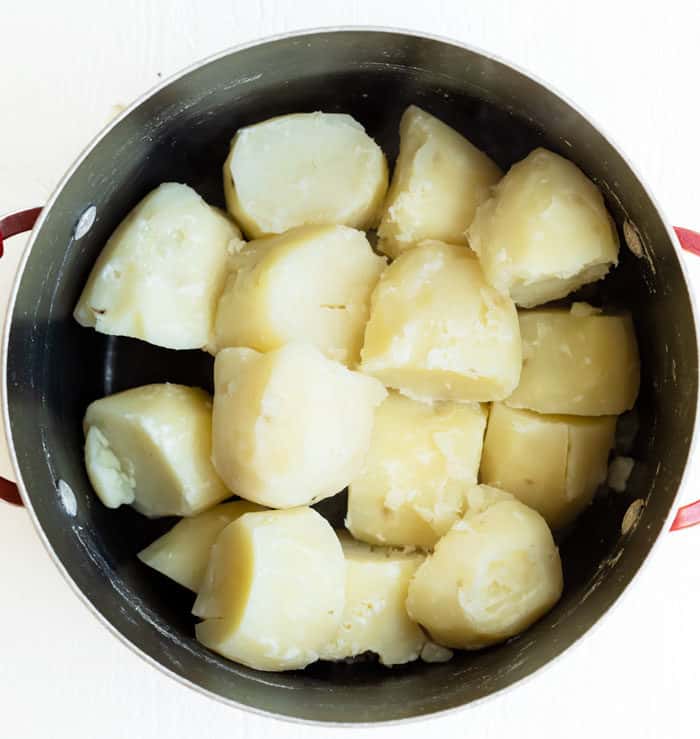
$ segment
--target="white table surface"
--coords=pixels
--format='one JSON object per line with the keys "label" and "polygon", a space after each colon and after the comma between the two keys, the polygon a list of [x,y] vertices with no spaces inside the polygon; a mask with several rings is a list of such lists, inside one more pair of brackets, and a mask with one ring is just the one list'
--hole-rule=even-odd
{"label": "white table surface", "polygon": [[[206,1],[0,0],[0,212],[42,204],[73,159],[117,110],[164,77],[220,49],[264,35],[323,25],[364,24],[399,26],[454,37],[496,53],[525,66],[572,97],[620,143],[646,179],[673,223],[699,227],[700,106],[698,41],[700,6],[697,2],[561,2],[489,0],[485,2],[392,0],[292,0]],[[546,670],[500,698],[453,715],[398,727],[347,730],[307,727],[265,719],[225,707],[184,688],[148,666],[101,627],[69,589],[43,549],[24,511],[0,504],[0,735],[9,739],[160,737],[329,737],[345,731],[353,736],[416,737],[426,731],[445,737],[568,737],[613,736],[657,739],[698,736],[693,721],[700,685],[700,528],[665,536],[656,554],[619,605],[587,639]],[[0,295],[6,296],[23,240],[14,239],[0,265]],[[682,495],[685,502],[699,496],[700,461],[695,462]],[[687,258],[693,283],[700,289],[700,265]],[[0,454],[0,472],[7,475],[7,463]]]}

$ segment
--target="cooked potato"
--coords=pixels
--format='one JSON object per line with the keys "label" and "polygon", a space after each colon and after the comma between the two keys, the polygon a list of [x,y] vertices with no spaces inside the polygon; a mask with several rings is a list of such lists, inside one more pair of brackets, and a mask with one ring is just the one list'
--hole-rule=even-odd
{"label": "cooked potato", "polygon": [[239,500],[221,504],[190,518],[182,519],[171,529],[138,554],[139,559],[147,565],[196,593],[200,589],[207,567],[212,547],[218,536],[225,527],[245,513],[264,510],[262,507],[248,501]]}
{"label": "cooked potato", "polygon": [[296,226],[307,224],[341,224],[364,230],[375,226],[388,184],[388,172],[385,156],[379,147],[365,132],[363,127],[349,115],[315,112],[280,116],[240,129],[232,140],[230,154],[224,165],[224,189],[228,209],[250,238],[281,233]]}
{"label": "cooked potato", "polygon": [[404,113],[400,125],[400,149],[378,232],[380,238],[379,249],[394,258],[407,249],[426,239],[434,239],[456,244],[467,244],[465,231],[473,220],[477,207],[489,197],[490,187],[498,182],[503,174],[492,160],[452,128],[416,106],[410,105]]}
{"label": "cooked potato", "polygon": [[369,447],[375,407],[386,397],[386,391],[377,380],[349,370],[342,365],[326,358],[314,346],[303,344],[290,344],[264,355],[248,348],[229,348],[218,353],[215,362],[215,389],[213,419],[213,462],[221,477],[241,497],[275,508],[286,508],[316,502],[339,492],[361,471]]}
{"label": "cooked potato", "polygon": [[530,307],[563,297],[585,284],[601,279],[618,260],[619,242],[616,229],[599,190],[573,163],[545,149],[539,148],[513,166],[497,186],[491,199],[480,206],[467,234],[471,246],[479,256],[487,280],[501,291],[510,295],[519,306]]}
{"label": "cooked potato", "polygon": [[233,268],[218,306],[214,341],[217,349],[234,346],[246,346],[263,352],[278,348],[291,341],[305,341],[313,344],[332,359],[354,366],[358,361],[369,310],[370,295],[385,265],[385,260],[375,255],[363,233],[347,227],[320,225],[294,228],[281,235],[264,238],[244,245],[233,258]]}
{"label": "cooked potato", "polygon": [[405,252],[384,271],[372,296],[370,317],[365,333],[361,369],[408,396],[418,399],[477,401],[501,400],[511,394],[518,382],[521,363],[521,347],[516,310],[511,300],[486,283],[478,261],[466,247],[429,240]]}
{"label": "cooked potato", "polygon": [[274,671],[302,668],[319,658],[319,652],[333,637],[339,626],[345,603],[346,564],[338,538],[328,522],[310,507],[289,510],[247,513],[226,527],[215,542],[203,584],[193,609],[195,615],[206,620],[196,626],[196,638],[204,645],[225,657],[259,670]]}
{"label": "cooked potato", "polygon": [[83,326],[93,327],[100,333],[132,337],[170,349],[200,349],[211,340],[217,302],[224,286],[230,243],[240,241],[240,232],[222,212],[208,205],[194,190],[184,184],[164,183],[150,193],[134,208],[111,236],[94,265],[74,312],[75,319]]}
{"label": "cooked potato", "polygon": [[561,528],[575,519],[590,503],[598,487],[606,478],[608,456],[614,442],[616,416],[583,417],[579,416],[543,415],[528,411],[513,409],[501,404],[493,404],[490,413],[481,462],[480,481],[510,492],[522,502],[538,511],[553,529]]}
{"label": "cooked potato", "polygon": [[595,416],[600,415],[616,415],[632,408],[638,394],[640,379],[640,361],[634,327],[630,315],[602,315],[600,311],[584,303],[576,303],[569,309],[540,309],[519,313],[519,320],[523,346],[523,363],[520,383],[506,402],[511,407],[528,409],[543,413]]}
{"label": "cooked potato", "polygon": [[563,585],[560,557],[545,520],[535,511],[509,496],[504,500],[501,491],[486,491],[492,498],[490,506],[470,509],[437,544],[434,551],[418,569],[409,586],[407,605],[409,616],[426,628],[431,638],[443,646],[473,650],[502,641],[523,631],[552,607],[560,597]]}
{"label": "cooked potato", "polygon": [[372,547],[353,540],[346,532],[338,532],[346,563],[345,606],[338,630],[331,640],[320,651],[320,659],[338,660],[356,656],[368,651],[377,654],[381,663],[388,666],[409,662],[418,658],[426,640],[421,628],[409,618],[405,606],[409,581],[424,558],[420,553],[404,553],[398,550],[381,547]]}
{"label": "cooked potato", "polygon": [[374,544],[409,545],[430,549],[463,513],[465,490],[476,484],[487,412],[478,404],[446,402],[427,404],[392,393],[377,409],[369,454],[363,472],[351,482],[349,489],[346,525],[356,538]]}
{"label": "cooked potato", "polygon": [[88,406],[83,424],[86,436],[85,459],[88,476],[98,496],[107,507],[116,508],[123,504],[130,504],[139,512],[150,517],[171,515],[190,516],[216,504],[231,494],[216,473],[211,462],[211,439],[212,409],[210,396],[200,389],[170,384],[155,384],[135,388],[96,400]]}

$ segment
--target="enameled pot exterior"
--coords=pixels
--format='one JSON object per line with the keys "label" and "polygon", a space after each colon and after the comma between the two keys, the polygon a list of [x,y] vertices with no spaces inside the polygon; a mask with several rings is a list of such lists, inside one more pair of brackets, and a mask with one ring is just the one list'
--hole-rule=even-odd
{"label": "enameled pot exterior", "polygon": [[[239,48],[207,61],[165,83],[129,109],[95,141],[67,175],[40,216],[14,290],[5,337],[5,416],[22,498],[59,567],[103,622],[149,661],[190,686],[240,707],[286,718],[349,723],[399,720],[456,708],[493,694],[528,676],[566,650],[602,616],[627,587],[667,524],[686,466],[694,433],[698,383],[697,339],[692,304],[674,236],[645,187],[617,149],[580,112],[542,84],[501,61],[457,43],[402,32],[340,28],[287,36]],[[191,184],[212,204],[224,204],[219,173],[232,133],[240,126],[277,114],[318,109],[352,113],[393,159],[396,155],[398,120],[410,102],[425,107],[468,136],[505,168],[542,144],[574,160],[601,187],[623,239],[620,265],[608,280],[584,291],[584,297],[609,307],[631,307],[642,354],[643,380],[638,408],[623,421],[628,432],[619,449],[637,460],[627,493],[601,496],[560,544],[565,570],[566,592],[555,609],[523,635],[500,646],[435,665],[414,664],[389,671],[372,664],[344,665],[317,664],[297,673],[260,673],[226,661],[202,648],[194,639],[190,596],[147,571],[134,554],[172,524],[169,520],[149,521],[128,509],[106,510],[91,491],[83,466],[81,420],[86,405],[98,396],[148,382],[176,381],[211,388],[211,358],[201,352],[172,352],[129,339],[106,337],[78,326],[71,314],[84,280],[107,237],[132,206],[160,181],[175,180]],[[646,502],[640,517],[622,534],[622,517],[637,498]],[[323,512],[340,524],[344,498],[337,496]],[[80,219],[93,206],[95,218],[90,227]]]}

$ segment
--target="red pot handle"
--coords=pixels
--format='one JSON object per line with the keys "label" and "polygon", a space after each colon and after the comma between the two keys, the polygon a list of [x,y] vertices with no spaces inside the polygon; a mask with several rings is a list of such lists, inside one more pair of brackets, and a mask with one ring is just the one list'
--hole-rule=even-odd
{"label": "red pot handle", "polygon": [[[5,239],[32,229],[41,211],[41,208],[34,208],[8,215],[0,219],[0,258],[4,253],[4,239]],[[22,501],[16,484],[4,478],[0,477],[0,500],[17,505],[22,505]]]}

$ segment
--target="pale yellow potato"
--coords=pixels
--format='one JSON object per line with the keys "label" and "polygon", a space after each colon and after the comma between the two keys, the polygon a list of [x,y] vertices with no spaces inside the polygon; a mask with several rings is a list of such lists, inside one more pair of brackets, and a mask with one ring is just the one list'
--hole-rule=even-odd
{"label": "pale yellow potato", "polygon": [[388,172],[386,159],[381,149],[366,133],[362,125],[349,115],[315,112],[280,116],[238,130],[231,143],[230,154],[224,165],[223,177],[227,208],[250,238],[281,233],[296,226],[307,224],[341,224],[364,230],[375,226],[379,218],[379,211],[388,187]]}
{"label": "pale yellow potato", "polygon": [[235,346],[245,346],[265,352],[293,341],[303,341],[314,344],[329,358],[354,366],[358,361],[369,310],[370,295],[386,262],[374,253],[362,232],[344,226],[312,225],[294,228],[280,235],[260,239],[244,245],[232,258],[232,269],[218,305],[215,327],[214,350]]}
{"label": "pale yellow potato", "polygon": [[548,611],[559,600],[563,585],[562,567],[558,551],[546,522],[536,511],[500,491],[490,492],[491,506],[470,509],[437,544],[434,551],[418,569],[409,586],[407,605],[409,616],[425,628],[433,641],[448,647],[473,650],[503,641],[523,631]]}
{"label": "pale yellow potato", "polygon": [[147,195],[129,214],[111,236],[94,265],[74,312],[75,319],[83,326],[93,327],[100,333],[132,337],[171,349],[200,349],[209,343],[213,329],[216,306],[225,282],[230,245],[240,241],[240,232],[224,213],[209,205],[192,189],[184,184],[164,183]]}
{"label": "pale yellow potato", "polygon": [[476,257],[465,247],[428,240],[405,252],[383,272],[372,296],[369,321],[365,332],[361,369],[405,395],[418,399],[469,401],[483,402],[502,399],[510,395],[518,383],[521,364],[521,344],[516,310],[511,300],[497,291],[486,282]]}
{"label": "pale yellow potato", "polygon": [[586,304],[576,303],[570,308],[542,309],[520,312],[519,317],[523,362],[519,385],[505,402],[511,407],[528,409],[543,413],[593,416],[602,415],[617,415],[633,407],[639,390],[640,376],[639,353],[632,319],[628,314],[606,315]]}
{"label": "pale yellow potato", "polygon": [[492,404],[480,467],[480,482],[509,491],[522,502],[538,511],[553,529],[558,529],[572,522],[590,503],[598,487],[606,479],[608,456],[613,446],[616,423],[616,416],[588,417],[538,414],[530,411],[514,409],[502,404]]}
{"label": "pale yellow potato", "polygon": [[304,507],[289,510],[246,513],[226,527],[215,542],[203,584],[193,609],[195,615],[205,620],[195,627],[197,639],[208,648],[227,658],[259,670],[274,671],[300,669],[318,659],[320,651],[330,642],[339,627],[345,603],[346,564],[338,538],[329,523],[313,509]]}
{"label": "pale yellow potato", "polygon": [[375,379],[350,370],[324,356],[313,346],[306,344],[288,344],[283,348],[264,354],[245,348],[227,348],[218,353],[215,362],[215,389],[213,419],[213,462],[223,480],[241,497],[274,508],[286,508],[313,503],[338,493],[361,472],[370,443],[375,408],[387,396],[384,387]]}
{"label": "pale yellow potato", "polygon": [[426,239],[435,239],[456,244],[467,244],[465,231],[473,220],[477,207],[489,197],[491,187],[499,181],[503,173],[490,158],[452,128],[415,105],[411,105],[405,110],[400,123],[400,149],[388,194],[384,206],[378,233],[380,250],[394,258],[407,249]]}
{"label": "pale yellow potato", "polygon": [[116,508],[123,504],[130,504],[139,512],[150,517],[171,515],[190,516],[198,513],[231,495],[212,465],[212,406],[210,396],[200,389],[165,383],[138,387],[96,400],[88,406],[83,423],[86,438],[85,460],[88,476],[97,495],[107,507]]}
{"label": "pale yellow potato", "polygon": [[140,560],[155,570],[196,593],[200,589],[208,564],[212,547],[218,536],[225,527],[245,513],[265,510],[256,504],[241,500],[220,504],[193,517],[181,519],[175,526],[136,555]]}
{"label": "pale yellow potato", "polygon": [[320,659],[335,660],[351,658],[369,651],[377,654],[381,663],[388,666],[410,662],[418,658],[426,642],[425,636],[419,626],[408,617],[405,604],[409,581],[425,557],[417,552],[408,553],[383,547],[373,547],[354,540],[345,532],[338,532],[346,564],[345,605],[338,630],[329,642],[320,651]]}
{"label": "pale yellow potato", "polygon": [[467,232],[469,243],[479,256],[487,280],[501,291],[508,294],[520,306],[531,307],[566,296],[583,285],[600,279],[618,262],[619,242],[617,231],[599,190],[573,163],[546,149],[537,148],[523,160],[514,165],[496,187],[491,198],[480,206]]}
{"label": "pale yellow potato", "polygon": [[478,404],[446,402],[424,403],[392,393],[377,409],[369,454],[363,472],[351,482],[349,489],[346,525],[355,538],[374,544],[431,548],[462,514],[465,506],[465,491],[476,483],[486,422],[486,409]]}

